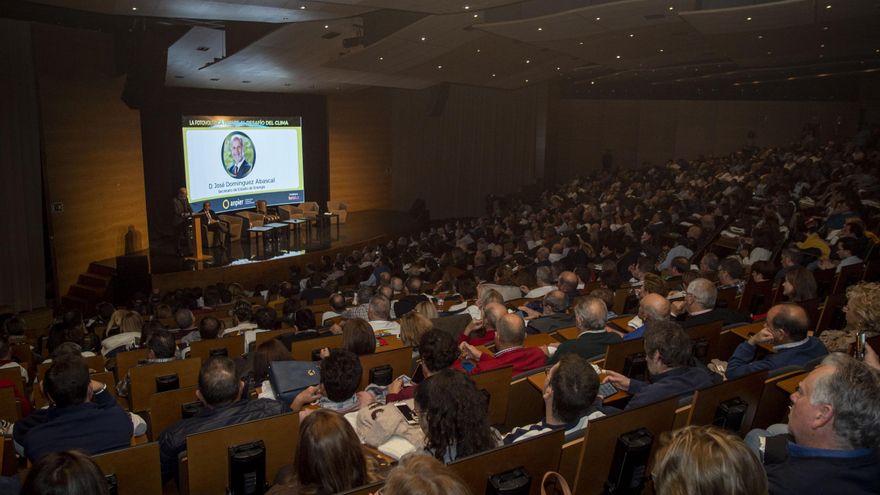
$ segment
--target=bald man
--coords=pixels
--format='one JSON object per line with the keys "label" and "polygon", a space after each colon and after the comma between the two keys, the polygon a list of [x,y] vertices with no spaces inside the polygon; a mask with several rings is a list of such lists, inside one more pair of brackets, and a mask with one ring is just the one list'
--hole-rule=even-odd
{"label": "bald man", "polygon": [[571,299],[577,298],[578,294],[579,277],[574,272],[570,271],[563,271],[559,276],[557,282],[557,288],[564,293]]}
{"label": "bald man", "polygon": [[540,315],[526,307],[520,307],[526,314],[530,315],[534,313],[534,317],[528,320],[527,332],[532,334],[541,333],[552,333],[559,329],[574,326],[574,320],[572,316],[566,313],[569,306],[569,298],[565,293],[557,289],[550,292],[543,297],[543,310]]}
{"label": "bald man", "polygon": [[[474,361],[475,365],[471,373],[478,373],[508,366],[513,366],[513,376],[545,366],[545,355],[541,348],[536,347],[526,348],[523,345],[526,333],[524,320],[518,314],[504,314],[497,322],[495,337],[495,352],[494,356],[480,350],[464,341],[460,345],[463,359]],[[463,369],[460,360],[454,366],[459,369]]]}
{"label": "bald man", "polygon": [[[792,365],[803,365],[808,362],[822,357],[828,354],[826,347],[817,338],[806,335],[809,329],[809,319],[803,307],[793,303],[784,303],[772,307],[768,313],[763,329],[738,346],[728,362],[727,376],[730,380],[760,370],[773,370]],[[771,344],[776,351],[756,361],[757,344]]]}
{"label": "bald man", "polygon": [[637,339],[643,337],[646,326],[650,321],[659,321],[668,320],[670,314],[671,306],[667,298],[655,293],[650,293],[643,297],[640,302],[638,316],[642,320],[642,325],[623,337],[624,341]]}

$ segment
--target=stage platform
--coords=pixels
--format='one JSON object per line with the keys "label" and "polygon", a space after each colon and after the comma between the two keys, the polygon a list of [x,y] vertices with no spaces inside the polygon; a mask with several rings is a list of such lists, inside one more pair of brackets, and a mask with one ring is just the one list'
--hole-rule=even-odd
{"label": "stage platform", "polygon": [[[201,262],[189,260],[175,254],[173,243],[167,240],[151,244],[151,249],[132,254],[148,256],[153,289],[165,291],[183,287],[199,287],[218,282],[239,282],[249,289],[258,283],[269,283],[287,280],[289,266],[296,264],[301,266],[311,262],[318,262],[320,257],[325,255],[334,256],[340,251],[345,252],[371,244],[383,242],[418,231],[421,227],[412,216],[405,212],[378,210],[369,210],[349,213],[346,223],[339,225],[338,236],[335,222],[329,226],[329,231],[320,232],[311,228],[311,242],[296,243],[292,231],[288,238],[266,243],[254,237],[249,240],[244,237],[224,250],[217,247],[204,250],[214,259]],[[98,262],[115,269],[116,258]]]}

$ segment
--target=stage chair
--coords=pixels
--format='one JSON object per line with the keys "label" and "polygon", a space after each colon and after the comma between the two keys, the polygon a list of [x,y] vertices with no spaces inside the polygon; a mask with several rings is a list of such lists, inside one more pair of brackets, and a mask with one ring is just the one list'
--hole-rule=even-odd
{"label": "stage chair", "polygon": [[230,234],[230,242],[241,240],[244,222],[242,218],[233,214],[218,214],[217,216],[218,220],[226,222],[229,226]]}
{"label": "stage chair", "polygon": [[743,437],[749,430],[752,424],[760,401],[767,375],[767,371],[761,371],[732,380],[698,390],[694,394],[692,405],[688,419],[687,425],[712,425],[724,427],[720,409],[724,402],[738,399],[747,405],[739,424],[730,425],[726,428]]}
{"label": "stage chair", "polygon": [[155,379],[159,376],[177,374],[179,387],[187,387],[197,385],[199,371],[202,361],[198,358],[185,359],[131,368],[131,386],[129,399],[132,412],[145,411],[149,406],[150,396],[157,392]]}
{"label": "stage chair", "polygon": [[385,365],[390,365],[392,369],[392,379],[404,374],[412,377],[412,347],[407,346],[392,350],[359,356],[362,368],[362,375],[359,390],[363,390],[370,383],[369,379],[370,369]]}
{"label": "stage chair", "polygon": [[174,390],[152,394],[149,401],[150,434],[150,438],[154,441],[158,440],[159,436],[170,426],[183,419],[181,406],[185,404],[198,401],[196,394],[197,386],[190,386]]}
{"label": "stage chair", "polygon": [[192,342],[189,358],[199,358],[204,362],[214,353],[225,351],[227,356],[233,360],[245,354],[244,343],[244,335],[220,338]]}
{"label": "stage chair", "polygon": [[328,212],[338,215],[338,222],[341,224],[345,223],[347,218],[348,208],[347,204],[343,202],[339,201],[327,201],[326,204]]}
{"label": "stage chair", "polygon": [[280,205],[276,207],[278,209],[279,215],[282,220],[303,219],[304,217],[304,212],[301,208],[295,207],[291,205]]}
{"label": "stage chair", "polygon": [[147,359],[148,353],[148,349],[137,349],[131,351],[121,352],[116,355],[116,364],[115,375],[117,382],[127,374],[128,370],[136,366],[141,361]]}
{"label": "stage chair", "polygon": [[545,472],[558,470],[564,437],[564,431],[558,430],[509,445],[497,448],[452,462],[448,466],[458,474],[474,494],[486,493],[488,479],[493,475],[498,474],[520,467],[524,468],[531,478],[530,495],[541,495],[541,481]]}
{"label": "stage chair", "polygon": [[585,432],[584,443],[573,492],[582,495],[594,495],[602,492],[611,470],[618,438],[622,435],[644,427],[653,437],[650,459],[658,446],[660,434],[673,428],[674,417],[679,401],[677,397],[658,402],[611,416],[590,421]]}
{"label": "stage chair", "polygon": [[298,206],[303,210],[304,218],[316,219],[319,213],[319,206],[317,202],[305,202]]}
{"label": "stage chair", "polygon": [[507,367],[501,368],[477,374],[471,376],[479,389],[484,390],[489,394],[488,415],[491,425],[505,425],[509,401],[512,372],[512,367]]}
{"label": "stage chair", "polygon": [[185,466],[181,466],[181,480],[187,482],[185,492],[193,495],[225,493],[229,477],[228,448],[259,440],[264,442],[266,450],[266,480],[271,482],[280,468],[292,463],[299,439],[299,421],[297,413],[281,415],[191,435],[187,436],[187,450]]}
{"label": "stage chair", "polygon": [[336,348],[341,348],[342,344],[342,334],[297,341],[292,342],[292,356],[294,360],[301,361],[312,361],[312,353],[315,349],[319,350],[325,347],[329,349]]}
{"label": "stage chair", "polygon": [[116,475],[118,495],[161,495],[163,492],[160,465],[159,447],[158,443],[153,442],[97,455],[92,457],[105,476]]}

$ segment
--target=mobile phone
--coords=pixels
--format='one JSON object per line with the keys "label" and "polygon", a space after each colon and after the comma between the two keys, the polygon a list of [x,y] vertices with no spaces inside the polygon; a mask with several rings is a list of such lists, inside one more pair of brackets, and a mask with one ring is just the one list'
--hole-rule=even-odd
{"label": "mobile phone", "polygon": [[856,354],[855,358],[859,360],[864,360],[866,349],[866,336],[867,336],[866,332],[859,332],[857,336],[856,343]]}
{"label": "mobile phone", "polygon": [[405,418],[408,424],[413,425],[418,425],[418,416],[405,402],[399,402],[394,404]]}

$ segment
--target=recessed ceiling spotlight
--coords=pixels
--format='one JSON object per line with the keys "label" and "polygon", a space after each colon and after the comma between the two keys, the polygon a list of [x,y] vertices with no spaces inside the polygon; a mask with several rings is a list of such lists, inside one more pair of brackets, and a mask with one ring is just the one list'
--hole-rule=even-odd
{"label": "recessed ceiling spotlight", "polygon": [[305,5],[301,5],[300,8],[300,10],[305,10],[306,8],[306,6]]}
{"label": "recessed ceiling spotlight", "polygon": [[385,57],[382,56],[378,57],[379,62],[380,61],[382,61],[385,59],[383,58]]}
{"label": "recessed ceiling spotlight", "polygon": [[529,79],[525,79],[525,83],[529,83]]}
{"label": "recessed ceiling spotlight", "polygon": [[559,71],[561,70],[561,67],[556,67],[556,70]]}
{"label": "recessed ceiling spotlight", "polygon": [[827,9],[831,9],[832,7],[832,5],[830,4],[828,4],[824,7]]}
{"label": "recessed ceiling spotlight", "polygon": [[530,60],[528,59],[526,59],[525,62],[526,64],[530,64]]}
{"label": "recessed ceiling spotlight", "polygon": [[634,38],[634,34],[630,33],[629,36],[629,38]]}
{"label": "recessed ceiling spotlight", "polygon": [[137,7],[132,7],[132,11],[137,11]]}
{"label": "recessed ceiling spotlight", "polygon": [[479,14],[475,14],[474,13],[473,18],[478,18],[479,16]]}
{"label": "recessed ceiling spotlight", "polygon": [[538,27],[537,29],[538,31],[542,31],[543,29],[542,27]]}
{"label": "recessed ceiling spotlight", "polygon": [[660,54],[661,53],[664,53],[664,49],[660,48],[662,49],[659,49]]}
{"label": "recessed ceiling spotlight", "polygon": [[443,67],[442,65],[438,65],[437,68],[438,69],[442,69]]}
{"label": "recessed ceiling spotlight", "polygon": [[751,21],[752,19],[752,17],[746,17],[746,21]]}
{"label": "recessed ceiling spotlight", "polygon": [[669,11],[673,11],[674,10],[674,6],[669,6],[668,9]]}
{"label": "recessed ceiling spotlight", "polygon": [[420,41],[424,42],[427,39],[426,36],[424,36],[424,35],[420,37]]}
{"label": "recessed ceiling spotlight", "polygon": [[595,84],[595,81],[590,81],[590,84],[593,85]]}
{"label": "recessed ceiling spotlight", "polygon": [[763,35],[758,35],[757,38],[760,39],[758,40],[763,39]]}
{"label": "recessed ceiling spotlight", "polygon": [[820,44],[820,48],[825,48],[825,44],[823,43],[824,44]]}
{"label": "recessed ceiling spotlight", "polygon": [[827,26],[823,26],[823,31],[825,31],[829,30],[829,27]]}
{"label": "recessed ceiling spotlight", "polygon": [[767,55],[772,55],[772,51],[769,51],[768,50]]}
{"label": "recessed ceiling spotlight", "polygon": [[481,49],[478,49],[477,48],[476,53],[481,53]]}
{"label": "recessed ceiling spotlight", "polygon": [[599,17],[596,17],[595,20],[598,21],[602,18]]}
{"label": "recessed ceiling spotlight", "polygon": [[494,73],[492,73],[491,76],[492,77],[494,78],[495,76],[496,78],[496,74]]}
{"label": "recessed ceiling spotlight", "polygon": [[463,10],[469,10],[470,8],[470,6],[469,5],[465,5],[463,8],[465,9]]}
{"label": "recessed ceiling spotlight", "polygon": [[622,57],[620,55],[616,55],[616,59],[620,59]]}
{"label": "recessed ceiling spotlight", "polygon": [[584,42],[582,41],[577,44],[580,46],[584,45]]}

